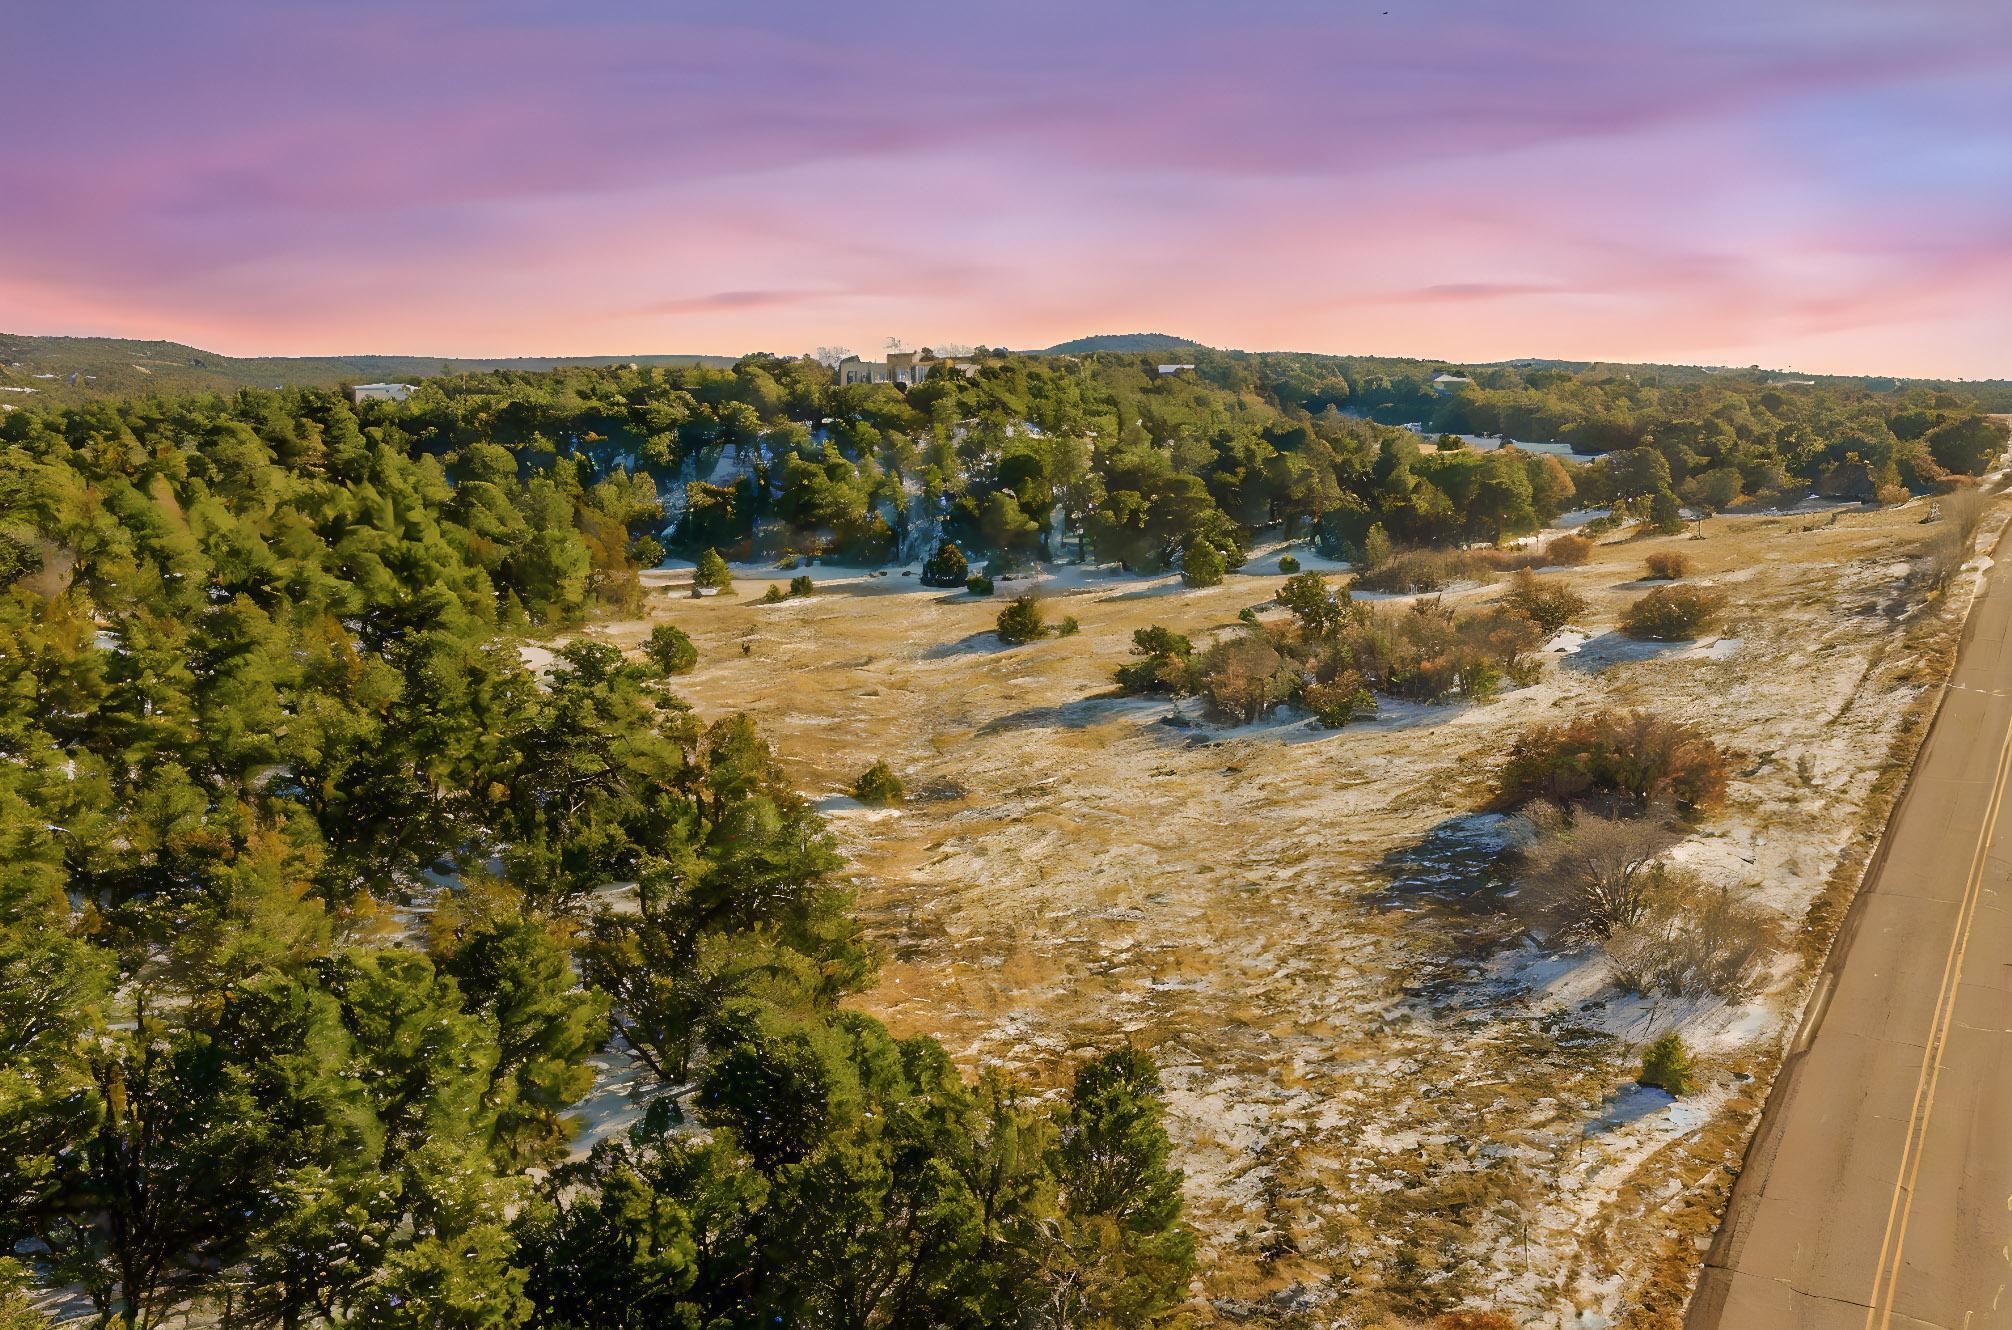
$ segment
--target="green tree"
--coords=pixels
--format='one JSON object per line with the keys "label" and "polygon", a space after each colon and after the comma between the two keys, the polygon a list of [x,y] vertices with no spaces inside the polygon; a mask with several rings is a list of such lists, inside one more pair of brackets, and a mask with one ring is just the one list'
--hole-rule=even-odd
{"label": "green tree", "polygon": [[1070,1325],[1154,1325],[1182,1303],[1193,1264],[1193,1237],[1181,1220],[1181,1173],[1168,1165],[1171,1149],[1163,1124],[1162,1090],[1151,1058],[1127,1047],[1098,1057],[1080,1067],[1059,1127],[1055,1166],[1063,1194],[1063,1242],[1076,1276],[1065,1291],[1058,1321]]}
{"label": "green tree", "polygon": [[661,675],[668,676],[687,672],[696,666],[698,655],[696,648],[689,636],[675,625],[660,624],[653,627],[642,651]]}
{"label": "green tree", "polygon": [[875,762],[854,784],[853,795],[859,802],[873,806],[886,806],[902,802],[905,796],[904,784],[883,759]]}
{"label": "green tree", "polygon": [[963,586],[968,575],[968,564],[962,552],[953,542],[945,541],[925,564],[920,578],[924,585],[943,587]]}
{"label": "green tree", "polygon": [[1188,545],[1182,556],[1182,577],[1184,584],[1193,587],[1206,587],[1220,585],[1226,572],[1223,556],[1212,544],[1202,540],[1196,540]]}
{"label": "green tree", "polygon": [[698,557],[693,578],[694,590],[712,589],[730,595],[733,590],[733,580],[731,572],[723,558],[713,549],[707,549]]}
{"label": "green tree", "polygon": [[1645,1086],[1662,1089],[1674,1096],[1681,1097],[1692,1093],[1696,1087],[1689,1055],[1680,1036],[1673,1031],[1663,1035],[1648,1045],[1644,1053],[1639,1083]]}
{"label": "green tree", "polygon": [[1047,630],[1044,616],[1038,601],[1033,596],[1023,595],[1010,602],[1000,613],[996,622],[996,629],[1001,640],[1011,645],[1018,645],[1034,641],[1044,636]]}

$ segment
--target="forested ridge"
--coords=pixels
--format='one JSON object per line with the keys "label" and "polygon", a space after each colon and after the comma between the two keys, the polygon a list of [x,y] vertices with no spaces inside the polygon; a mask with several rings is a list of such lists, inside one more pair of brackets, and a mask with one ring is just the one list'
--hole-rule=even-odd
{"label": "forested ridge", "polygon": [[[730,368],[572,369],[429,379],[407,402],[358,404],[315,388],[20,409],[0,417],[0,1217],[17,1284],[71,1289],[106,1322],[153,1326],[185,1309],[230,1326],[1143,1326],[1176,1310],[1193,1260],[1150,1059],[1124,1048],[1085,1059],[1059,1094],[960,1073],[931,1039],[898,1040],[842,1003],[874,970],[818,814],[789,787],[752,718],[700,719],[675,693],[676,653],[639,663],[590,640],[564,646],[548,674],[525,668],[517,640],[640,606],[639,570],[672,552],[884,561],[954,542],[978,564],[1084,552],[1138,570],[1237,564],[1259,538],[1292,535],[1373,564],[1406,547],[1501,541],[1575,506],[1602,505],[1649,522],[1812,491],[1873,502],[1950,486],[1997,455],[2004,428],[1953,391],[1636,380],[1546,369],[1489,371],[1448,392],[1414,363],[1195,353],[1197,372],[1158,377],[1148,356],[978,356],[975,374],[938,373],[916,387],[838,386],[816,362],[753,356]],[[644,1120],[571,1159],[594,1057],[615,1040],[660,1087]],[[1519,449],[1433,448],[1387,421],[1572,443],[1582,461]],[[1294,649],[1324,650],[1348,628],[1308,586]],[[0,1315],[36,1323],[17,1296]]]}
{"label": "forested ridge", "polygon": [[[931,1039],[903,1040],[838,1004],[873,971],[820,818],[790,787],[747,716],[700,722],[653,669],[589,641],[564,647],[546,679],[526,671],[510,634],[635,595],[606,480],[582,489],[565,460],[522,479],[494,474],[500,450],[477,444],[446,464],[325,392],[14,413],[0,424],[0,681],[0,1240],[16,1253],[0,1325],[35,1325],[21,1287],[66,1289],[104,1322],[154,1326],[184,1311],[227,1326],[1144,1325],[1184,1298],[1190,1254],[1151,1061],[1122,1047],[1085,1062],[1059,1097],[960,1074]],[[642,1121],[567,1162],[594,1056],[616,1032],[659,1089]]]}
{"label": "forested ridge", "polygon": [[[1491,368],[1450,387],[1419,362],[1195,351],[1196,371],[1158,375],[1152,355],[978,356],[970,374],[940,371],[914,387],[835,383],[814,361],[750,356],[730,370],[617,369],[475,375],[432,380],[405,405],[371,404],[371,414],[458,473],[492,481],[555,474],[562,460],[646,563],[668,550],[761,559],[803,552],[863,564],[918,560],[951,540],[977,562],[1085,555],[1143,572],[1171,567],[1199,539],[1238,565],[1258,533],[1311,538],[1329,553],[1360,555],[1372,527],[1398,546],[1498,540],[1532,531],[1569,506],[1613,507],[1669,526],[1682,506],[1711,513],[1745,502],[1792,502],[1805,493],[1883,502],[1936,489],[1987,464],[2003,432],[1974,397],[1948,388],[1774,383],[1762,376]],[[1465,434],[1557,442],[1586,464],[1534,450],[1433,447],[1433,438]]]}

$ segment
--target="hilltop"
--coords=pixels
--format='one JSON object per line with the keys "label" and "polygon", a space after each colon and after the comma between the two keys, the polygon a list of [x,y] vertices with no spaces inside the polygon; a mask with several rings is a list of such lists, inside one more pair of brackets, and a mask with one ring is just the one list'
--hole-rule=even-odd
{"label": "hilltop", "polygon": [[8,404],[31,400],[62,402],[154,392],[179,393],[293,386],[331,387],[345,383],[410,380],[441,375],[506,370],[537,371],[566,367],[629,364],[660,366],[731,365],[737,357],[697,355],[626,355],[494,358],[376,355],[305,357],[234,357],[171,341],[91,337],[36,336],[0,333],[0,387]]}
{"label": "hilltop", "polygon": [[1207,349],[1204,344],[1189,339],[1161,333],[1127,333],[1094,335],[1069,340],[1046,348],[1041,354],[1086,354],[1095,352],[1134,353]]}

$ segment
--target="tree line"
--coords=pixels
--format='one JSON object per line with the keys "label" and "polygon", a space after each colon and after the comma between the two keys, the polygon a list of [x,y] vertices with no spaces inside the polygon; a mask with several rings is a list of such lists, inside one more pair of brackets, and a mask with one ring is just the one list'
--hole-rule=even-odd
{"label": "tree line", "polygon": [[[1940,489],[1987,468],[2006,444],[2006,426],[1959,386],[1840,380],[1785,385],[1757,374],[1539,366],[1478,368],[1444,384],[1420,361],[1197,351],[1195,372],[1160,376],[1149,357],[983,355],[974,374],[934,374],[917,386],[840,384],[815,360],[751,355],[730,368],[576,368],[538,374],[512,371],[431,379],[406,403],[366,403],[365,418],[405,437],[414,452],[494,484],[552,479],[590,493],[605,523],[597,566],[714,549],[740,559],[805,554],[870,564],[927,555],[949,540],[975,565],[1083,555],[1148,573],[1179,565],[1199,542],[1236,567],[1259,537],[1313,538],[1328,554],[1360,552],[1373,528],[1398,545],[1445,547],[1528,534],[1570,506],[1612,507],[1661,526],[1751,500],[1790,501],[1807,493],[1877,502]],[[1571,453],[1462,447],[1458,435],[1553,441]]]}

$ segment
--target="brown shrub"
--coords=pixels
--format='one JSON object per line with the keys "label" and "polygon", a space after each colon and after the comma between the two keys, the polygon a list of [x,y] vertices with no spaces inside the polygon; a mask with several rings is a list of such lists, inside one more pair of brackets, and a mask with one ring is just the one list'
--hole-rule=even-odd
{"label": "brown shrub", "polygon": [[1395,594],[1441,591],[1456,579],[1473,571],[1472,562],[1451,551],[1414,549],[1396,552],[1376,566],[1358,576],[1354,585],[1362,589]]}
{"label": "brown shrub", "polygon": [[1545,558],[1549,564],[1561,566],[1578,566],[1588,562],[1593,548],[1593,542],[1585,537],[1572,534],[1563,534],[1552,539],[1545,546]]}
{"label": "brown shrub", "polygon": [[1588,602],[1563,581],[1541,579],[1527,569],[1513,575],[1508,593],[1501,600],[1503,607],[1531,621],[1546,635],[1554,634],[1588,609]]}
{"label": "brown shrub", "polygon": [[1695,639],[1716,622],[1724,603],[1723,596],[1706,589],[1687,586],[1666,586],[1653,589],[1625,609],[1620,621],[1621,631],[1631,637],[1650,640],[1677,641]]}
{"label": "brown shrub", "polygon": [[1768,911],[1740,900],[1730,889],[1705,885],[1693,875],[1672,870],[1651,888],[1646,906],[1636,918],[1611,930],[1603,945],[1617,981],[1629,990],[1649,996],[1741,998],[1747,994],[1778,941],[1777,919]]}
{"label": "brown shrub", "polygon": [[1464,1310],[1444,1313],[1433,1320],[1433,1330],[1517,1330],[1516,1323],[1509,1315],[1495,1311],[1483,1311]]}
{"label": "brown shrub", "polygon": [[1561,819],[1539,815],[1532,818],[1536,836],[1521,853],[1517,892],[1510,900],[1511,911],[1528,927],[1554,942],[1577,943],[1602,940],[1615,931],[1639,924],[1650,911],[1652,900],[1663,890],[1669,870],[1659,860],[1676,836],[1661,818],[1622,819],[1583,815],[1568,826]]}
{"label": "brown shrub", "polygon": [[1261,633],[1252,633],[1212,647],[1200,656],[1197,666],[1198,689],[1215,711],[1224,716],[1248,724],[1297,693],[1303,677],[1298,663],[1285,656]]}
{"label": "brown shrub", "polygon": [[1659,551],[1648,555],[1646,559],[1647,577],[1651,579],[1679,580],[1688,575],[1690,568],[1689,560],[1683,553],[1675,551]]}
{"label": "brown shrub", "polygon": [[1715,743],[1696,727],[1639,711],[1624,713],[1604,711],[1562,724],[1529,727],[1515,743],[1498,781],[1497,808],[1516,808],[1541,797],[1563,804],[1603,803],[1637,812],[1662,803],[1689,812],[1704,811],[1723,800],[1727,782],[1726,759]]}

